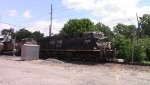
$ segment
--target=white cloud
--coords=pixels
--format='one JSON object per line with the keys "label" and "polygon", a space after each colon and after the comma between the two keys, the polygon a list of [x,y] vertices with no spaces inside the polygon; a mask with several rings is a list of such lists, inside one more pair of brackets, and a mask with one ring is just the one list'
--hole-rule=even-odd
{"label": "white cloud", "polygon": [[116,17],[128,17],[133,15],[133,12],[135,12],[134,15],[136,12],[135,13],[136,9],[136,8],[138,4],[138,0],[114,0],[116,1],[112,0],[97,0],[97,1],[94,6],[93,11],[94,9],[93,14],[95,15],[105,17],[109,16]]}
{"label": "white cloud", "polygon": [[10,29],[10,25],[4,23],[0,23],[0,30],[5,29]]}
{"label": "white cloud", "polygon": [[10,10],[9,11],[9,15],[12,16],[17,16],[17,11],[13,9],[12,9]]}
{"label": "white cloud", "polygon": [[91,9],[91,6],[92,8],[94,4],[93,0],[62,0],[62,3],[69,8],[74,9]]}
{"label": "white cloud", "polygon": [[[0,31],[4,29],[10,29],[10,25],[4,23],[0,23]],[[1,34],[1,33],[0,32],[0,34]]]}
{"label": "white cloud", "polygon": [[[44,33],[45,36],[48,36],[49,34],[49,28],[50,22],[48,21],[41,20],[39,21],[34,22],[32,26],[31,27],[30,29],[29,27],[29,31],[33,31],[31,32],[37,31],[41,31],[39,32]],[[59,32],[63,26],[65,22],[63,21],[53,20],[52,29],[52,33],[54,34],[58,34]]]}
{"label": "white cloud", "polygon": [[[136,24],[136,13],[140,16],[141,16],[146,13],[150,13],[150,6],[140,6],[139,0],[62,0],[63,3],[66,7],[75,9],[80,10],[90,10],[92,15],[94,16],[101,17],[101,21],[99,22],[101,22],[111,27],[111,28],[116,25],[116,24],[120,22],[121,23],[130,24],[128,23],[132,24],[131,23],[128,19],[131,19],[134,24]],[[77,4],[72,4],[75,3]]]}
{"label": "white cloud", "polygon": [[93,24],[97,24],[99,22],[95,19],[89,19],[93,22],[95,23]]}
{"label": "white cloud", "polygon": [[29,10],[25,10],[23,14],[23,17],[26,18],[31,18],[31,16]]}

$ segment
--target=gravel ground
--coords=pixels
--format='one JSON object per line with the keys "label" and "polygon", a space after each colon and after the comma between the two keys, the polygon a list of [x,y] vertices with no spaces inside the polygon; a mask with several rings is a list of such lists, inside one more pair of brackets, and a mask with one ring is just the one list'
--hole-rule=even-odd
{"label": "gravel ground", "polygon": [[73,62],[62,61],[55,59],[40,60],[24,61],[20,61],[20,57],[4,56],[0,56],[0,85],[150,85],[150,66],[127,65],[115,64],[110,63],[102,64],[97,64],[86,62],[83,63],[79,62],[71,61]]}

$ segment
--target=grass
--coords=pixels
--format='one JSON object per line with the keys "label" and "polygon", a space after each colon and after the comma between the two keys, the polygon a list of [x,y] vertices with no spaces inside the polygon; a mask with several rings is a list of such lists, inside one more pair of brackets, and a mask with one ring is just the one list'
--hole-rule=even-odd
{"label": "grass", "polygon": [[149,64],[150,66],[150,61],[144,61],[141,63],[145,64]]}

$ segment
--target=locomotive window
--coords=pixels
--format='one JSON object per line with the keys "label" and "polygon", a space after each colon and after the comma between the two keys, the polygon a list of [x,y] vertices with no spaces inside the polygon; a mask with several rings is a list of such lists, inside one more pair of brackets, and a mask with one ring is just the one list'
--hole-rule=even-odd
{"label": "locomotive window", "polygon": [[55,41],[54,40],[50,40],[50,45],[54,45],[55,43]]}
{"label": "locomotive window", "polygon": [[85,40],[85,43],[90,43],[90,40]]}
{"label": "locomotive window", "polygon": [[57,40],[58,45],[59,44],[62,44],[62,40]]}
{"label": "locomotive window", "polygon": [[110,39],[106,38],[102,40],[105,42],[110,41],[108,40]]}
{"label": "locomotive window", "polygon": [[78,39],[82,39],[82,34],[80,34],[75,37]]}
{"label": "locomotive window", "polygon": [[90,35],[89,34],[85,34],[84,37],[85,39],[89,39],[90,37]]}
{"label": "locomotive window", "polygon": [[62,45],[62,40],[57,40],[56,43],[56,47],[61,47]]}

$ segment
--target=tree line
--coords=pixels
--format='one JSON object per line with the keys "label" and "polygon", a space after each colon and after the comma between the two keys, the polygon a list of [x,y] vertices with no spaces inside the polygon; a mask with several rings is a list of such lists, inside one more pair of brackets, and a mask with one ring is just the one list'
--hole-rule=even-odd
{"label": "tree line", "polygon": [[[88,31],[99,31],[103,32],[105,36],[109,37],[110,41],[111,41],[114,48],[116,48],[117,54],[116,53],[117,58],[121,58],[125,59],[126,62],[130,62],[131,61],[132,51],[133,44],[134,44],[134,62],[142,62],[146,60],[150,60],[150,23],[150,14],[145,14],[141,17],[139,17],[138,27],[137,27],[134,25],[127,25],[120,23],[119,23],[114,27],[113,31],[107,26],[100,22],[96,24],[89,19],[88,18],[78,19],[71,19],[66,23],[64,25],[62,29],[59,33],[58,35],[62,36],[61,35],[81,33]],[[24,28],[22,29],[21,29],[12,34],[12,37],[14,37],[19,40],[20,40],[24,38],[30,38],[39,39],[45,36],[44,35],[44,34],[39,31],[31,32]],[[7,33],[6,30],[2,30],[2,34],[6,34]],[[133,43],[133,39],[135,39],[135,42]]]}
{"label": "tree line", "polygon": [[[114,27],[113,31],[107,26],[100,22],[96,24],[95,24],[89,19],[84,18],[82,19],[70,19],[64,26],[60,32],[60,35],[69,34],[82,33],[88,31],[100,31],[104,33],[111,41],[114,48],[116,48],[116,56],[117,58],[121,58],[125,60],[126,62],[130,62],[132,59],[132,51],[133,53],[133,61],[136,62],[142,62],[148,60],[150,60],[150,14],[145,14],[141,17],[139,17],[138,26],[137,28],[135,25],[127,25],[120,23],[119,23]],[[133,40],[135,41],[133,44]],[[134,49],[133,51],[133,47],[134,45]]]}
{"label": "tree line", "polygon": [[[19,41],[25,38],[34,38],[36,40],[41,38],[44,37],[44,33],[42,33],[39,31],[31,32],[24,28],[21,29],[15,32],[14,31],[11,33],[11,37],[14,38],[16,38],[16,40],[20,40]],[[1,31],[1,35],[7,35],[9,33],[9,29],[4,29]],[[11,29],[13,29],[12,27]]]}

